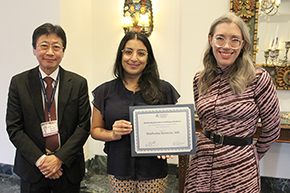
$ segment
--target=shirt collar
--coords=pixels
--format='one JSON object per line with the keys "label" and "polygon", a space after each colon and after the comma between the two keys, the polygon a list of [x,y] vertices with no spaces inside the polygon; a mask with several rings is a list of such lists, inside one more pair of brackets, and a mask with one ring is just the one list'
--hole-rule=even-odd
{"label": "shirt collar", "polygon": [[42,79],[46,78],[44,77],[50,77],[54,79],[52,80],[56,80],[59,70],[59,66],[52,74],[48,75],[43,71],[42,70],[39,66],[39,70],[41,74]]}
{"label": "shirt collar", "polygon": [[221,68],[221,67],[217,65],[216,67],[218,75],[219,74],[226,72],[230,67],[231,66],[224,67],[226,68]]}

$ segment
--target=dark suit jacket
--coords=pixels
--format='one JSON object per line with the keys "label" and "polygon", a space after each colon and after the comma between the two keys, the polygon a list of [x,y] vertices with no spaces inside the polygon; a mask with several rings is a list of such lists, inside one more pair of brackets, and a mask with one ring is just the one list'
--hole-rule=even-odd
{"label": "dark suit jacket", "polygon": [[[42,99],[41,87],[38,74],[38,67],[32,69],[14,76],[11,81],[9,89],[6,118],[7,130],[11,141],[16,148],[14,171],[23,180],[32,183],[37,182],[42,175],[35,163],[40,156],[46,153],[45,148],[45,139],[42,134],[40,123],[45,122],[45,118]],[[57,109],[58,113],[58,124],[61,141],[61,148],[55,154],[59,159],[63,161],[63,175],[67,175],[70,181],[74,183],[80,182],[84,176],[85,166],[84,161],[83,146],[89,136],[91,111],[88,94],[88,88],[86,79],[74,73],[66,71],[60,67],[60,73],[58,101]]]}

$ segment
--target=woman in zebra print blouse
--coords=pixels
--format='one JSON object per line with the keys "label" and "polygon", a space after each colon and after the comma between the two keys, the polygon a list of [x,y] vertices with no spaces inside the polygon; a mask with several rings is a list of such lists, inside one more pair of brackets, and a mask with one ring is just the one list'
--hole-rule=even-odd
{"label": "woman in zebra print blouse", "polygon": [[[256,67],[253,63],[250,54],[252,46],[247,26],[242,19],[237,16],[233,13],[227,13],[214,21],[210,28],[208,36],[208,46],[203,59],[204,69],[196,74],[193,81],[195,106],[203,131],[199,136],[196,143],[196,154],[191,157],[186,176],[185,188],[185,192],[244,192],[248,193],[255,192],[260,192],[260,182],[259,161],[278,138],[280,133],[280,125],[279,104],[276,91],[271,78],[268,73],[264,69]],[[262,126],[262,132],[256,142],[252,141],[259,119],[261,120]]]}

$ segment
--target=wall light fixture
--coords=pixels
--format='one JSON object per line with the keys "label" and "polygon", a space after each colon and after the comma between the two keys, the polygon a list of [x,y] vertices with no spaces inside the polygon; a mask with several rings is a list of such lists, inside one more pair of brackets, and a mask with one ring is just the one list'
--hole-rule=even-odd
{"label": "wall light fixture", "polygon": [[130,31],[135,31],[140,32],[146,35],[147,37],[150,36],[153,30],[153,18],[152,5],[151,0],[125,0],[124,4],[123,13],[122,26],[124,30],[125,34],[126,33]]}
{"label": "wall light fixture", "polygon": [[260,8],[259,10],[260,14],[264,14],[268,16],[274,16],[277,12],[278,14],[279,8],[279,6],[281,2],[281,0],[260,0]]}

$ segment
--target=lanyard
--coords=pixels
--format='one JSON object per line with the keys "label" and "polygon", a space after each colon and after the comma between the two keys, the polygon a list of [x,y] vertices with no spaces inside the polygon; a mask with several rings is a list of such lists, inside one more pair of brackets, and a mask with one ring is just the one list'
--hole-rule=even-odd
{"label": "lanyard", "polygon": [[51,95],[51,99],[52,100],[48,101],[46,90],[44,84],[44,80],[42,79],[40,71],[39,72],[39,79],[41,84],[41,88],[43,92],[46,104],[47,104],[48,112],[50,115],[50,109],[54,99],[55,94],[58,81],[59,75],[59,71],[56,79],[56,81]]}

